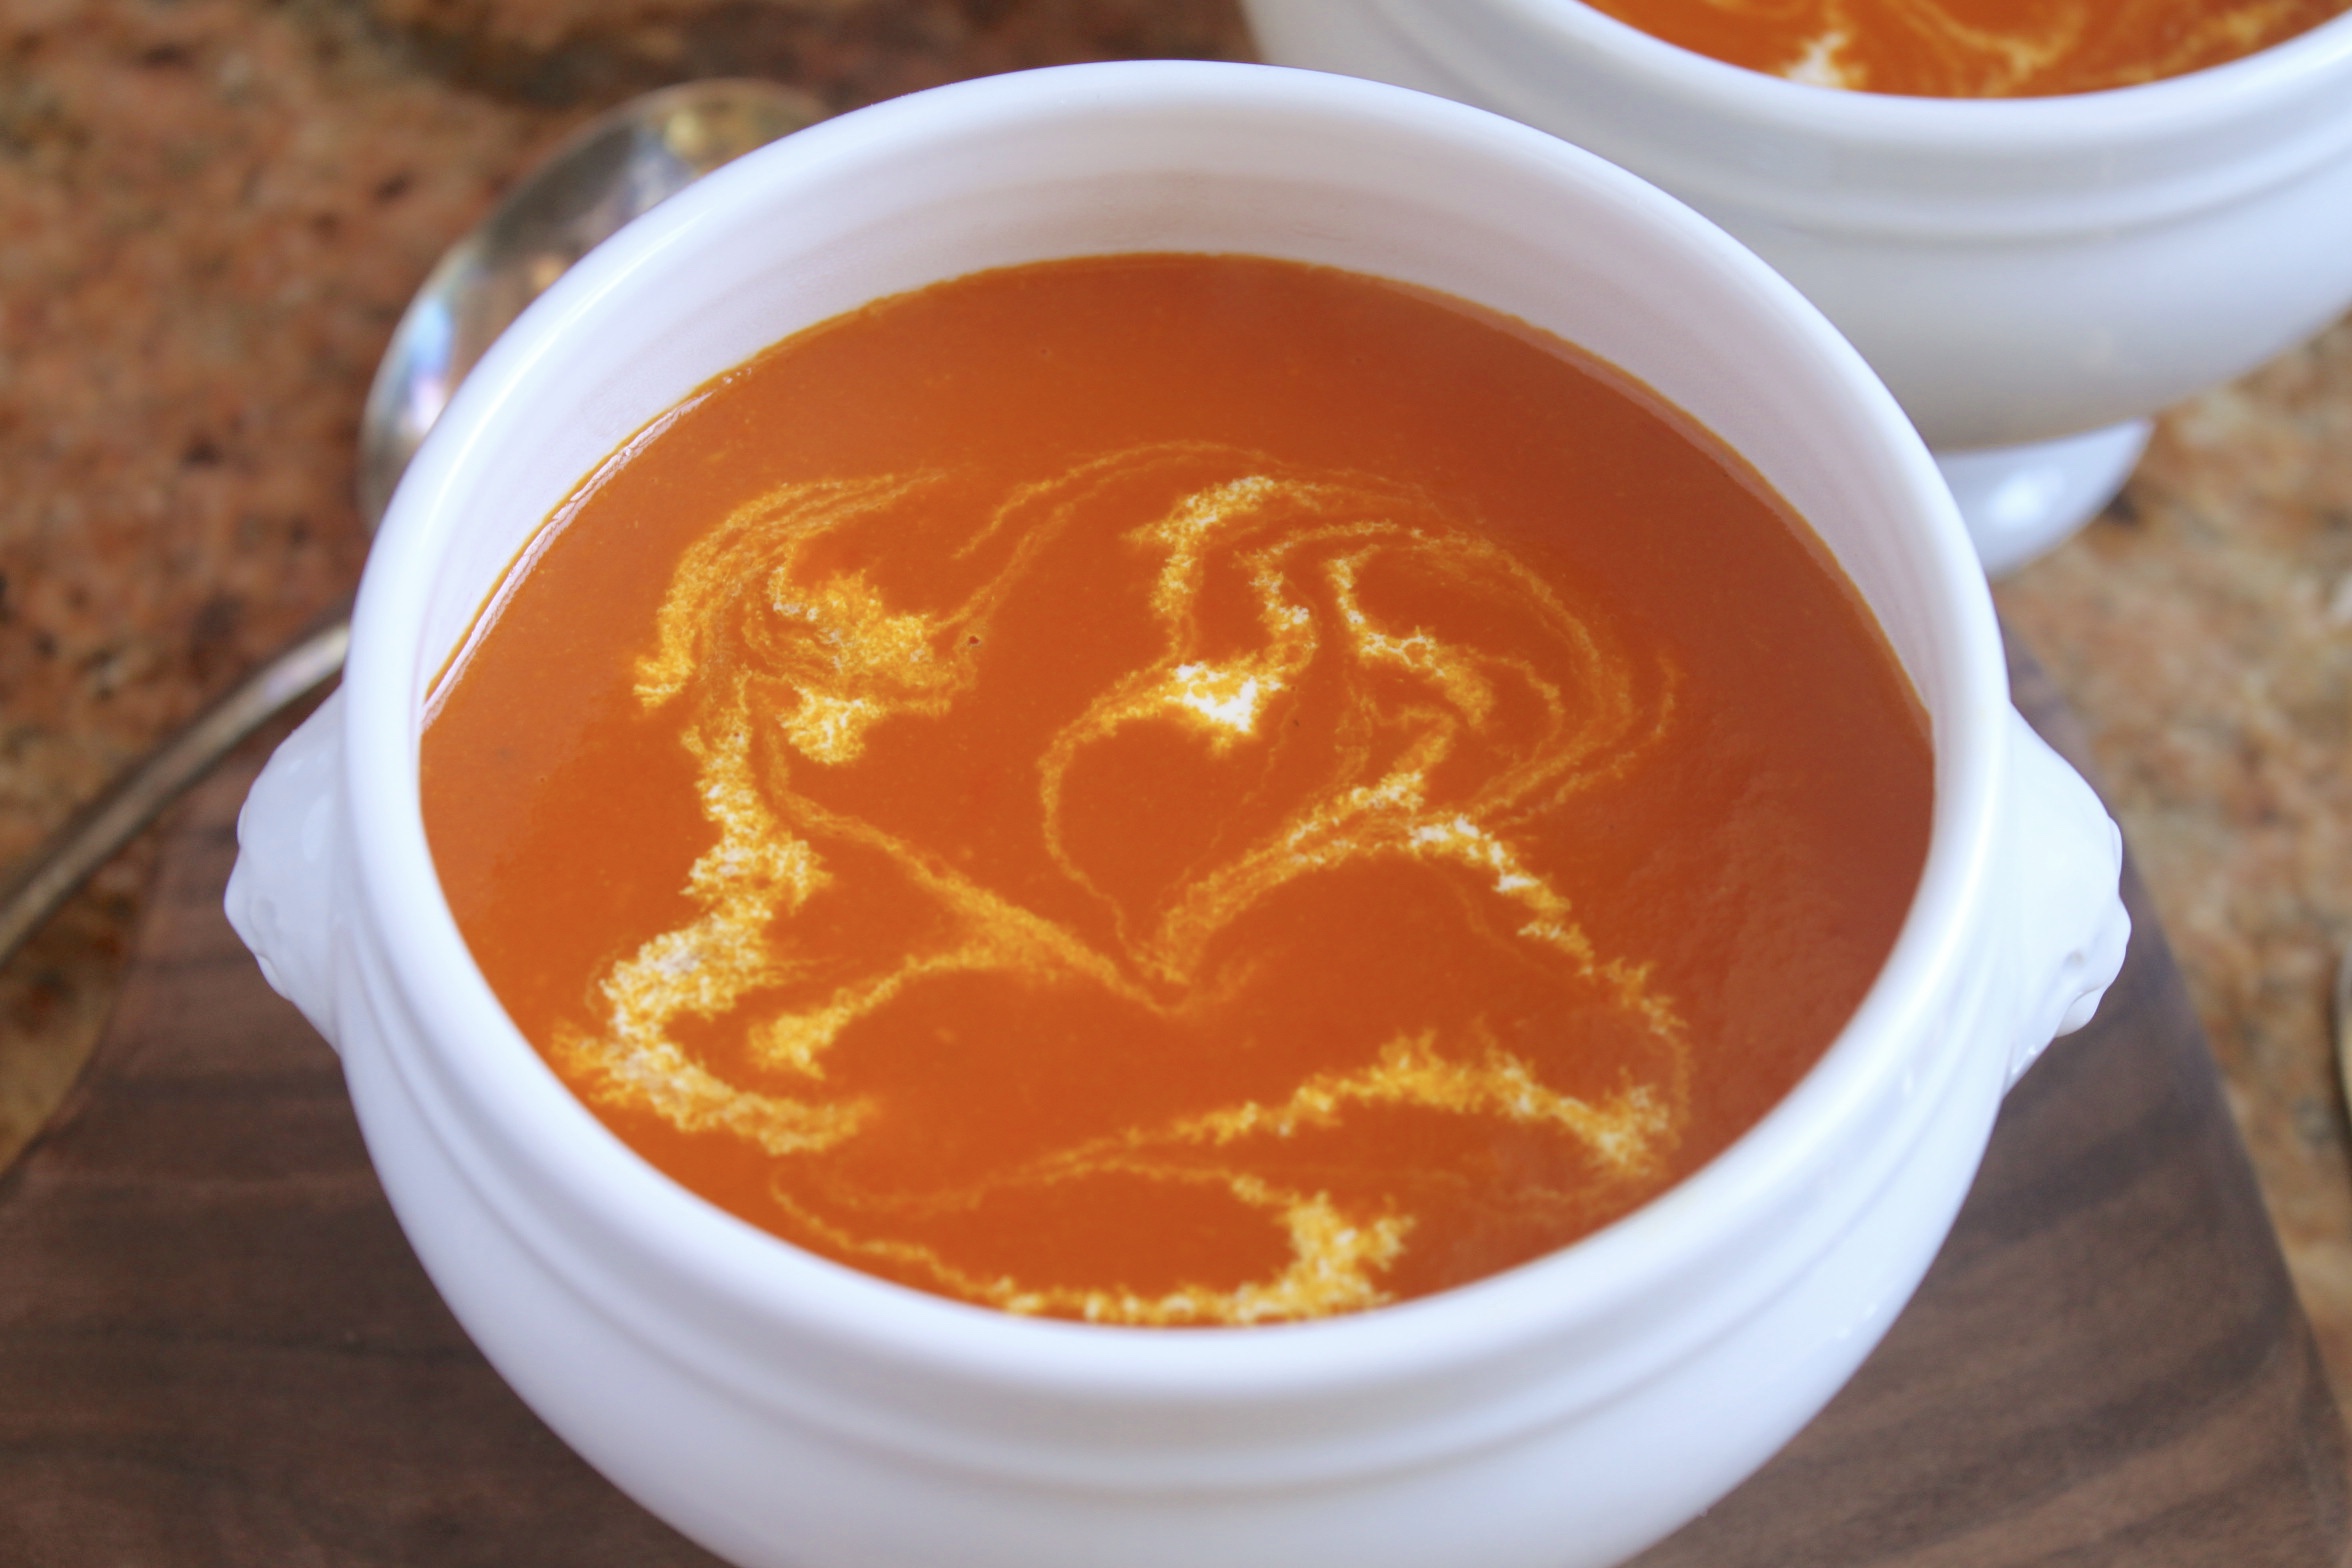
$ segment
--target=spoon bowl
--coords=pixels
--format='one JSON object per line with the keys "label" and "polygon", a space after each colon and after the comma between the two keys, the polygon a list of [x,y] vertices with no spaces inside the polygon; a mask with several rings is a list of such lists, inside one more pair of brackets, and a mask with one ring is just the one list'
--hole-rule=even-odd
{"label": "spoon bowl", "polygon": [[425,280],[393,334],[368,395],[361,424],[357,489],[362,519],[374,531],[409,461],[463,379],[505,328],[590,249],[638,216],[734,158],[824,117],[823,108],[806,93],[756,80],[715,79],[690,82],[644,95],[585,125],[511,191],[479,226],[448,250]]}

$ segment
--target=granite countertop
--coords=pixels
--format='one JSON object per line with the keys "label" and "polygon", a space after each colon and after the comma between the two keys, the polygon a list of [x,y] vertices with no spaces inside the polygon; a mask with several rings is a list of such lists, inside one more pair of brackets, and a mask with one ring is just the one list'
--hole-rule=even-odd
{"label": "granite countertop", "polygon": [[[808,86],[836,110],[974,73],[1106,56],[1247,57],[1233,0],[11,0],[0,26],[0,859],[21,857],[111,775],[337,601],[356,578],[366,545],[351,496],[356,425],[368,378],[405,300],[437,255],[534,159],[596,109],[665,81],[713,73],[771,76]],[[2170,412],[2127,493],[2084,534],[1998,588],[2000,607],[2086,721],[2112,799],[2177,948],[2338,1390],[2352,1395],[2352,1146],[2328,1042],[2326,995],[2335,954],[2352,931],[2352,321],[2246,379]],[[151,843],[119,859],[0,975],[0,1164],[39,1126],[103,1024],[143,903]]]}

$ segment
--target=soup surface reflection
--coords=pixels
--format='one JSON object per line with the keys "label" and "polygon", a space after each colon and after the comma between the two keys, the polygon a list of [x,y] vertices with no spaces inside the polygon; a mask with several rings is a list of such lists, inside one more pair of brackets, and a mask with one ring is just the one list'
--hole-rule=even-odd
{"label": "soup surface reflection", "polygon": [[2138,85],[2223,64],[2285,41],[2345,12],[2352,0],[1588,0],[1595,8],[1671,43],[1736,65],[1820,85],[1898,95],[1949,97],[2053,96]]}
{"label": "soup surface reflection", "polygon": [[1357,1310],[1459,1284],[1538,1256],[1626,1213],[1723,1149],[1801,1077],[1850,1014],[1888,951],[1925,857],[1932,771],[1923,714],[1849,585],[1756,477],[1677,410],[1541,332],[1435,295],[1333,270],[1238,257],[1128,256],[1012,267],[885,300],[791,338],[709,384],[619,453],[550,520],[437,690],[422,753],[427,832],[459,927],[514,1022],[608,1127],[681,1184],[806,1248],[908,1285],[1014,1311],[1137,1324],[1240,1324]]}

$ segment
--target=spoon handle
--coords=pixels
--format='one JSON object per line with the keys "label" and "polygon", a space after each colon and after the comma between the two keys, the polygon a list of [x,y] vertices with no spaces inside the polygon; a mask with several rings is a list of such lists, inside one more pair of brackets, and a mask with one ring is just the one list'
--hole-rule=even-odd
{"label": "spoon handle", "polygon": [[335,677],[342,669],[351,631],[347,613],[280,651],[72,818],[32,855],[25,869],[0,894],[0,962],[4,962],[98,869],[241,742],[274,717]]}

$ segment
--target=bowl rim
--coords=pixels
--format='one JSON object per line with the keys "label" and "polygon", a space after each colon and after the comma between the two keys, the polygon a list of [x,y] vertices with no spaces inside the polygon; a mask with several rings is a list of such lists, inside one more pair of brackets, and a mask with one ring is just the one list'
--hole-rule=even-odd
{"label": "bowl rim", "polygon": [[[1842,1126],[1896,1094],[1915,1101],[1899,1051],[1874,1044],[1931,1032],[1972,969],[2000,848],[1995,809],[2006,759],[2008,686],[1988,591],[1934,464],[1883,385],[1812,305],[1750,253],[1675,199],[1572,145],[1477,109],[1378,83],[1259,65],[1153,61],[1075,65],[961,82],[877,105],[803,131],[715,175],[621,231],[534,305],[471,375],[396,494],[362,584],[343,704],[345,837],[369,931],[413,1021],[434,1080],[420,1095],[419,1064],[392,1059],[430,1123],[447,1110],[502,1137],[491,1157],[522,1171],[525,1184],[628,1232],[627,1244],[743,1317],[817,1337],[834,1349],[975,1383],[1084,1399],[1199,1404],[1435,1377],[1608,1318],[1752,1225],[1766,1194],[1780,1202],[1817,1175],[1824,1127]],[[477,438],[504,401],[525,393],[548,343],[594,318],[641,267],[719,223],[734,202],[786,200],[796,179],[848,156],[896,156],[1010,121],[1096,112],[1212,113],[1235,102],[1292,113],[1371,119],[1439,140],[1497,142],[1561,166],[1563,178],[1639,208],[1645,221],[1736,266],[1755,305],[1794,325],[1830,369],[1921,513],[1912,566],[1940,579],[1938,651],[1950,660],[1951,712],[1937,712],[1937,801],[1920,884],[1888,960],[1855,1015],[1797,1087],[1713,1162],[1618,1222],[1556,1253],[1455,1289],[1366,1312],[1308,1322],[1186,1332],[1021,1317],[916,1291],[815,1256],[706,1203],[633,1154],[563,1087],[501,1009],[467,952],[433,873],[419,806],[417,637],[449,532],[448,504],[483,458]],[[1989,1044],[1969,1040],[1944,1048],[1947,1078]],[[473,1171],[478,1188],[514,1185]]]}

